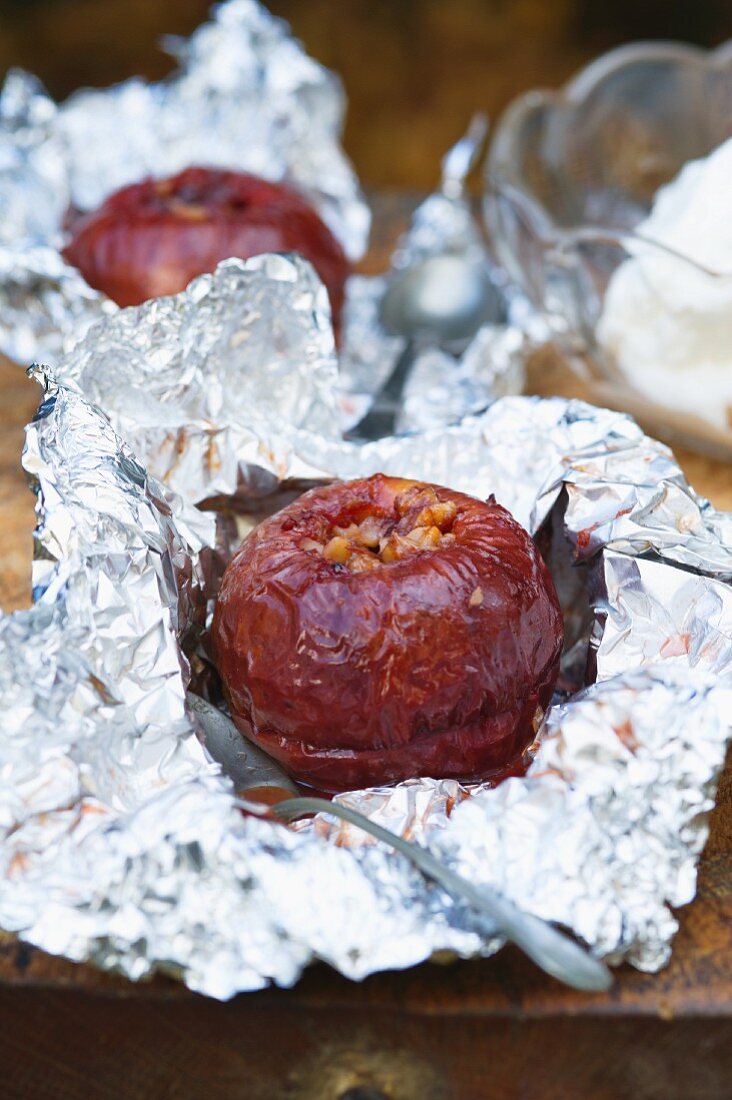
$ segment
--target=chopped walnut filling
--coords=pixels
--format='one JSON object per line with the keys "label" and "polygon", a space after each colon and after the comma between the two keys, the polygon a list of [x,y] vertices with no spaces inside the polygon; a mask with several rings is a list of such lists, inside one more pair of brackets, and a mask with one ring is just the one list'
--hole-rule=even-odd
{"label": "chopped walnut filling", "polygon": [[209,214],[204,204],[197,200],[173,194],[174,186],[172,179],[156,181],[155,186],[155,192],[171,212],[182,218],[193,221],[202,221],[208,218]]}
{"label": "chopped walnut filling", "polygon": [[168,209],[177,216],[190,221],[204,221],[208,219],[209,213],[204,205],[184,201],[179,199],[171,198],[167,201]]}
{"label": "chopped walnut filling", "polygon": [[324,559],[355,573],[371,571],[384,563],[394,562],[416,552],[431,550],[451,544],[456,537],[450,531],[458,509],[452,501],[442,502],[432,489],[412,486],[395,498],[395,517],[366,516],[360,523],[351,523],[346,527],[334,526],[331,537],[324,544],[312,539],[303,539],[300,548],[321,554]]}

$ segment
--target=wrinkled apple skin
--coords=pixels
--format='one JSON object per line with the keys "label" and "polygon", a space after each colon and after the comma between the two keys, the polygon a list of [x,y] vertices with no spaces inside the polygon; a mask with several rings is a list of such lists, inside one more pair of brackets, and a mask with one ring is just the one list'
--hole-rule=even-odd
{"label": "wrinkled apple skin", "polygon": [[214,270],[218,262],[231,256],[245,259],[264,252],[298,252],[311,261],[328,289],[335,323],[340,313],[349,263],[339,243],[307,201],[291,188],[241,172],[192,167],[166,180],[147,179],[115,192],[97,210],[72,220],[70,241],[64,252],[65,259],[80,270],[87,283],[122,306],[136,305],[148,299],[178,293],[196,276]]}
{"label": "wrinkled apple skin", "polygon": [[392,515],[396,494],[412,483],[377,475],[310,491],[256,528],[242,545],[225,572],[213,622],[213,650],[233,717],[240,729],[273,756],[300,782],[331,793],[423,775],[473,780],[504,771],[534,739],[536,710],[548,706],[557,676],[563,637],[562,617],[552,580],[531,537],[500,505],[434,486],[439,499],[457,504],[450,545],[415,553],[365,573],[353,573],[300,546],[302,540],[326,541],[333,526],[360,523],[367,514]]}

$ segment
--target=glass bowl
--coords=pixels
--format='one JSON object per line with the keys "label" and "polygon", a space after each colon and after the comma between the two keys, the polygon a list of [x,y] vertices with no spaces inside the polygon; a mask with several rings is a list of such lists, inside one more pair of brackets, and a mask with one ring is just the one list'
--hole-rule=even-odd
{"label": "glass bowl", "polygon": [[729,295],[732,306],[732,253],[724,271],[713,271],[635,230],[649,214],[657,189],[674,177],[687,162],[706,155],[732,135],[732,40],[713,52],[678,43],[654,42],[626,45],[597,59],[559,91],[531,91],[511,103],[497,124],[486,165],[485,216],[498,258],[547,320],[554,345],[584,380],[584,395],[593,401],[629,411],[659,435],[724,458],[732,458],[732,307],[728,312],[729,336],[729,403],[720,401],[713,421],[709,417],[708,377],[688,372],[630,378],[617,367],[603,320],[608,288],[620,265],[634,259],[642,272],[683,287],[683,293],[657,294],[650,324],[683,323],[684,295]]}

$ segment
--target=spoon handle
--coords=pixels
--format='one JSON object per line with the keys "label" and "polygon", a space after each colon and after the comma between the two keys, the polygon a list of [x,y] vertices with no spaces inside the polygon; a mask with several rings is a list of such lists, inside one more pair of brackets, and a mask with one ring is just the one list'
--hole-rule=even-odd
{"label": "spoon handle", "polygon": [[446,196],[457,198],[464,194],[466,179],[471,172],[485,146],[489,125],[488,116],[483,113],[477,113],[472,118],[466,133],[444,156],[442,162],[442,177],[441,190]]}
{"label": "spoon handle", "polygon": [[519,947],[543,970],[571,987],[586,991],[605,991],[612,985],[612,977],[607,967],[591,955],[574,940],[543,920],[523,912],[491,888],[472,884],[441,863],[425,848],[401,837],[347,806],[314,797],[299,797],[278,802],[271,810],[274,815],[288,821],[310,814],[322,812],[351,823],[400,852],[426,876],[439,884],[452,896],[464,899],[478,912],[487,917],[498,930]]}
{"label": "spoon handle", "polygon": [[362,419],[349,430],[346,437],[351,439],[374,440],[393,433],[404,390],[413,366],[417,349],[417,341],[410,339],[400,354],[389,376],[375,396],[371,406]]}

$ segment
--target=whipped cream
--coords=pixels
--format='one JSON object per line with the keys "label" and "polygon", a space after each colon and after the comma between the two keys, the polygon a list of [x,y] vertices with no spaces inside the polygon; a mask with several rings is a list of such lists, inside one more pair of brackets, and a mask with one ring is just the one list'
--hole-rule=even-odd
{"label": "whipped cream", "polygon": [[[631,256],[616,269],[609,282],[597,331],[597,341],[635,388],[655,402],[695,414],[722,428],[732,427],[732,138],[705,158],[687,163],[675,179],[657,192],[650,215],[634,230],[637,236],[665,246],[693,263],[634,241],[627,247]],[[695,263],[720,275],[716,278],[699,270]]]}

